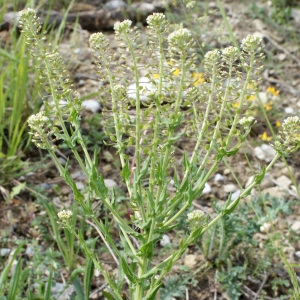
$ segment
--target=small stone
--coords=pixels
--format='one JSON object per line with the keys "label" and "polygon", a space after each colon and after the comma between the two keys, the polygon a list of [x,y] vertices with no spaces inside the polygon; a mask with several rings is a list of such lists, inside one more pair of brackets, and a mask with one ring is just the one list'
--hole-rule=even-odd
{"label": "small stone", "polygon": [[266,104],[268,101],[268,96],[267,92],[259,92],[258,95],[259,98],[263,104]]}
{"label": "small stone", "polygon": [[115,181],[111,179],[104,179],[104,183],[108,189],[111,189],[117,186],[117,185],[116,181]]}
{"label": "small stone", "polygon": [[265,188],[267,189],[262,190],[262,194],[269,194],[271,196],[276,197],[278,198],[283,197],[285,196],[285,192],[281,190],[278,186],[274,186],[276,187]]}
{"label": "small stone", "polygon": [[62,195],[66,195],[70,193],[71,192],[71,188],[69,186],[65,185],[61,187],[61,191],[60,189]]}
{"label": "small stone", "polygon": [[291,107],[287,107],[285,108],[284,109],[285,113],[290,114],[294,114],[294,109]]}
{"label": "small stone", "polygon": [[220,181],[224,181],[224,176],[218,173],[217,173],[214,178],[214,181],[215,183]]}
{"label": "small stone", "polygon": [[298,233],[300,230],[300,221],[296,221],[292,224],[291,229],[292,230]]}
{"label": "small stone", "polygon": [[85,186],[83,182],[77,182],[75,183],[77,188],[77,189],[81,191],[84,190]]}
{"label": "small stone", "polygon": [[284,175],[281,176],[276,179],[276,181],[280,187],[286,188],[290,188],[289,187],[292,183],[291,179]]}
{"label": "small stone", "polygon": [[189,254],[185,256],[184,259],[184,265],[190,268],[194,268],[192,267],[196,266],[197,262],[197,256],[193,254]]}
{"label": "small stone", "polygon": [[278,55],[278,59],[281,61],[287,60],[286,59],[286,54],[282,53]]}
{"label": "small stone", "polygon": [[104,151],[102,157],[102,158],[104,161],[109,163],[114,161],[115,159],[113,155],[112,156],[111,152],[107,151]]}
{"label": "small stone", "polygon": [[90,112],[94,113],[98,112],[101,108],[100,102],[99,104],[96,100],[89,99],[91,100],[86,100],[82,102],[82,107],[87,110],[92,111]]}
{"label": "small stone", "polygon": [[0,251],[0,255],[1,257],[6,256],[11,252],[11,249],[7,248],[1,248]]}
{"label": "small stone", "polygon": [[211,191],[212,190],[210,185],[207,183],[205,183],[205,186],[202,192],[202,194],[209,194]]}
{"label": "small stone", "polygon": [[164,234],[162,237],[162,239],[160,240],[160,244],[163,248],[164,247],[169,244],[171,243],[170,239],[168,235]]}
{"label": "small stone", "polygon": [[225,193],[231,193],[237,190],[237,187],[233,184],[228,184],[223,187]]}
{"label": "small stone", "polygon": [[127,5],[124,1],[120,0],[111,0],[109,1],[104,5],[105,9],[110,10],[119,10],[124,9],[128,6]]}
{"label": "small stone", "polygon": [[235,201],[240,195],[241,194],[241,190],[237,190],[231,194],[231,201]]}
{"label": "small stone", "polygon": [[296,257],[299,258],[300,258],[300,251],[296,251],[295,254]]}
{"label": "small stone", "polygon": [[271,162],[271,161],[274,157],[276,153],[276,152],[271,146],[266,144],[261,144],[263,145],[254,148],[254,152],[255,156],[259,159],[267,162]]}
{"label": "small stone", "polygon": [[64,166],[66,165],[66,159],[62,158],[64,157],[59,157],[58,160],[61,165]]}
{"label": "small stone", "polygon": [[268,222],[264,223],[261,227],[260,225],[260,231],[261,233],[265,233],[269,232],[272,227],[272,224]]}

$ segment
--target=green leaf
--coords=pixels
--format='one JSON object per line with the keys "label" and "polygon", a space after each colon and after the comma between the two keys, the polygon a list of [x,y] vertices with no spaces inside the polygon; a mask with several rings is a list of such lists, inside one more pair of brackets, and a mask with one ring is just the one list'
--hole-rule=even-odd
{"label": "green leaf", "polygon": [[22,261],[21,257],[18,261],[13,274],[12,278],[11,278],[8,291],[7,300],[15,300],[19,289],[19,282],[22,269]]}
{"label": "green leaf", "polygon": [[137,179],[136,178],[136,183],[140,182],[141,179],[147,174],[150,160],[150,156],[149,156],[145,159],[147,160],[144,160],[142,167],[140,171],[140,173]]}
{"label": "green leaf", "polygon": [[125,274],[131,283],[137,283],[138,279],[135,275],[126,261],[125,258],[121,257],[121,262],[122,268]]}
{"label": "green leaf", "polygon": [[80,281],[78,277],[75,277],[72,282],[73,285],[76,292],[78,298],[76,299],[80,300],[84,300],[89,298],[85,298],[82,286],[81,285]]}
{"label": "green leaf", "polygon": [[21,191],[26,185],[26,183],[22,183],[18,185],[13,188],[12,187],[12,191],[9,196],[11,198],[9,199],[13,199],[16,195],[19,195]]}
{"label": "green leaf", "polygon": [[114,296],[111,294],[105,291],[102,291],[102,293],[105,298],[105,299],[110,300],[115,300]]}
{"label": "green leaf", "polygon": [[52,279],[53,275],[52,271],[51,271],[49,276],[47,284],[47,288],[45,290],[44,296],[44,300],[48,300],[51,299],[51,295]]}
{"label": "green leaf", "polygon": [[156,299],[156,295],[162,284],[163,283],[159,283],[149,295],[143,298],[143,300],[154,300]]}
{"label": "green leaf", "polygon": [[87,257],[86,264],[84,275],[84,298],[85,300],[89,300],[89,296],[90,292],[91,284],[94,272],[94,264],[92,259],[88,258]]}
{"label": "green leaf", "polygon": [[129,166],[129,162],[127,159],[126,162],[121,172],[121,176],[124,182],[128,181],[130,179],[131,171]]}

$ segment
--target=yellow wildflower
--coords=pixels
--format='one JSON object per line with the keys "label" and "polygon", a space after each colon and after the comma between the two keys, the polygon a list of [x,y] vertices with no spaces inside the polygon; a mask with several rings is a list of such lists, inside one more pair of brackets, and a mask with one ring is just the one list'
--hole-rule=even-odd
{"label": "yellow wildflower", "polygon": [[280,91],[275,89],[275,88],[271,86],[267,88],[267,92],[273,95],[274,96],[278,96]]}
{"label": "yellow wildflower", "polygon": [[233,106],[236,107],[238,107],[239,106],[239,102],[235,102]]}
{"label": "yellow wildflower", "polygon": [[272,140],[272,137],[268,136],[266,132],[264,132],[264,133],[259,135],[258,137],[263,141],[268,141]]}
{"label": "yellow wildflower", "polygon": [[180,71],[177,67],[174,72],[173,70],[173,74],[175,77],[179,76],[179,73]]}
{"label": "yellow wildflower", "polygon": [[281,122],[278,120],[276,120],[275,126],[278,127],[282,126],[281,125]]}
{"label": "yellow wildflower", "polygon": [[273,103],[274,102],[270,101],[266,103],[265,102],[264,106],[267,111],[268,111],[272,110],[272,107]]}
{"label": "yellow wildflower", "polygon": [[193,73],[192,77],[195,79],[194,83],[193,83],[196,88],[199,84],[200,84],[204,82],[205,82],[205,77],[204,79],[203,73]]}
{"label": "yellow wildflower", "polygon": [[157,74],[153,74],[153,78],[156,79],[160,78],[159,77],[159,74],[155,73]]}
{"label": "yellow wildflower", "polygon": [[255,100],[255,95],[250,95],[247,99],[248,101],[252,101]]}

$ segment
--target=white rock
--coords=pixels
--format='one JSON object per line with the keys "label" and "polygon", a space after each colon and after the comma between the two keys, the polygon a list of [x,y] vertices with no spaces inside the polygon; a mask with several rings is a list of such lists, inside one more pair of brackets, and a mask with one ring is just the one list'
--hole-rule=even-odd
{"label": "white rock", "polygon": [[291,14],[296,23],[300,23],[300,9],[294,8],[291,9]]}
{"label": "white rock", "polygon": [[87,110],[92,111],[90,112],[94,113],[98,112],[101,108],[101,107],[100,103],[95,100],[89,99],[91,100],[84,100],[82,103],[82,107]]}
{"label": "white rock", "polygon": [[254,153],[257,158],[264,161],[269,162],[273,159],[276,153],[276,152],[271,146],[266,144],[261,144],[263,145],[254,148]]}
{"label": "white rock", "polygon": [[189,254],[185,256],[184,259],[184,265],[191,268],[195,266],[197,263],[197,256],[193,254]]}
{"label": "white rock", "polygon": [[205,183],[205,186],[203,190],[202,194],[209,194],[211,191],[212,190],[210,185],[207,183]]}
{"label": "white rock", "polygon": [[123,9],[127,7],[127,5],[124,1],[120,0],[111,0],[107,2],[104,6],[107,10],[116,10]]}
{"label": "white rock", "polygon": [[259,98],[263,104],[266,104],[268,101],[268,94],[265,92],[259,92],[258,95]]}
{"label": "white rock", "polygon": [[276,179],[276,181],[280,187],[289,188],[289,187],[292,183],[291,179],[284,175],[281,176]]}
{"label": "white rock", "polygon": [[214,178],[214,181],[215,183],[220,181],[224,181],[224,176],[218,173],[217,173]]}
{"label": "white rock", "polygon": [[163,235],[161,240],[160,241],[160,245],[163,247],[171,243],[170,239],[168,235]]}
{"label": "white rock", "polygon": [[223,187],[225,193],[229,193],[234,192],[238,189],[237,188],[234,184],[228,184]]}
{"label": "white rock", "polygon": [[0,251],[0,255],[1,257],[6,256],[11,252],[11,249],[7,248],[1,248]]}
{"label": "white rock", "polygon": [[296,257],[299,258],[300,258],[300,251],[296,251],[295,254]]}
{"label": "white rock", "polygon": [[231,201],[233,201],[237,199],[240,195],[241,194],[241,190],[237,190],[231,194]]}
{"label": "white rock", "polygon": [[260,232],[265,233],[269,232],[272,227],[272,224],[268,222],[264,223],[261,227],[260,225]]}
{"label": "white rock", "polygon": [[107,188],[110,189],[116,187],[117,185],[116,181],[115,181],[111,179],[104,179],[104,182]]}
{"label": "white rock", "polygon": [[84,190],[85,186],[83,182],[77,182],[75,183],[78,190]]}
{"label": "white rock", "polygon": [[290,114],[294,114],[294,109],[291,107],[287,107],[285,108],[284,109],[285,113]]}
{"label": "white rock", "polygon": [[293,231],[298,232],[300,231],[300,221],[296,221],[292,224],[291,228]]}

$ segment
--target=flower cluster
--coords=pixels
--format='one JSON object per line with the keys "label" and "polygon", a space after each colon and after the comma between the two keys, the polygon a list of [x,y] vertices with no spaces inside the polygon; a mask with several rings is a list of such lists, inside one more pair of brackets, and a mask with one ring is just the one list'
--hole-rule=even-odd
{"label": "flower cluster", "polygon": [[71,219],[73,215],[72,211],[68,210],[63,210],[59,212],[58,213],[57,215],[58,217],[61,221],[66,222],[70,220],[71,220]]}
{"label": "flower cluster", "polygon": [[128,20],[123,20],[125,21],[119,22],[119,21],[114,24],[114,28],[116,35],[119,35],[123,33],[123,34],[128,33],[130,32],[130,28],[132,24],[132,21]]}
{"label": "flower cluster", "polygon": [[283,154],[287,155],[296,150],[300,147],[300,120],[298,116],[293,116],[295,117],[288,117],[288,118],[284,120],[283,124],[276,141],[275,142],[273,146],[276,151],[282,154]]}
{"label": "flower cluster", "polygon": [[103,33],[102,33],[98,32],[100,33],[95,33],[91,34],[90,39],[89,37],[89,42],[92,48],[96,50],[97,48],[98,50],[101,44],[102,44],[104,40],[104,36]]}
{"label": "flower cluster", "polygon": [[195,210],[190,213],[188,213],[187,218],[189,225],[189,226],[192,231],[197,229],[205,224],[205,218],[206,220],[205,213],[201,210]]}
{"label": "flower cluster", "polygon": [[250,33],[247,37],[242,40],[242,42],[241,46],[242,50],[249,53],[253,53],[257,51],[260,47],[261,42],[261,38],[256,35],[251,35]]}

